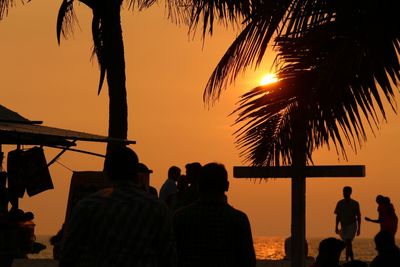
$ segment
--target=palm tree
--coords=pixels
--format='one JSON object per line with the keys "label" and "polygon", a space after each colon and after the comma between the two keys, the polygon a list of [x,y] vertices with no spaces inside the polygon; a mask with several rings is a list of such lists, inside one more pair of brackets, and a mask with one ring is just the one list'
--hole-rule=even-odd
{"label": "palm tree", "polygon": [[[107,78],[109,101],[109,125],[108,136],[113,138],[126,139],[128,128],[127,118],[128,114],[126,87],[125,65],[124,52],[120,13],[123,0],[115,0],[111,1],[103,0],[78,0],[90,8],[93,12],[92,25],[92,33],[94,48],[93,52],[97,57],[100,69],[100,80],[98,90],[100,94],[105,76]],[[60,36],[68,37],[76,20],[73,5],[75,0],[63,0],[59,12],[57,20],[57,35],[58,41],[60,44]],[[137,4],[140,9],[153,4],[155,0],[129,0],[128,5],[133,8]],[[109,143],[107,147],[106,158],[104,165],[104,170],[108,169],[109,156],[112,149],[120,144]]]}
{"label": "palm tree", "polygon": [[[386,120],[382,97],[386,99],[396,111],[394,92],[397,87],[400,76],[399,55],[400,24],[396,13],[400,4],[394,0],[383,3],[377,1],[313,0],[259,1],[253,0],[241,6],[239,1],[196,1],[197,5],[190,5],[189,26],[197,26],[201,17],[203,21],[203,35],[207,26],[212,33],[212,14],[219,18],[229,18],[233,11],[237,11],[235,18],[243,18],[243,29],[216,67],[205,88],[204,98],[209,104],[219,99],[222,90],[242,72],[252,65],[259,66],[266,52],[269,43],[273,40],[278,52],[276,60],[277,76],[281,79],[279,83],[268,86],[255,88],[243,95],[238,108],[234,111],[238,116],[237,123],[240,127],[237,132],[237,143],[246,160],[257,166],[278,166],[282,164],[301,166],[312,163],[312,153],[316,148],[333,143],[346,159],[344,140],[354,149],[365,141],[367,137],[364,128],[364,118],[373,130],[380,122],[379,112]],[[305,266],[303,249],[305,225],[303,208],[302,221],[299,226],[292,220],[293,247],[297,251],[291,266]],[[292,180],[292,205],[305,206],[305,178],[300,176]],[[224,2],[232,8],[225,10],[220,8]]]}
{"label": "palm tree", "polygon": [[[90,8],[93,12],[92,27],[92,31],[94,46],[94,53],[97,57],[100,68],[100,80],[98,89],[98,93],[100,93],[105,77],[107,77],[109,100],[109,125],[108,136],[113,138],[126,139],[128,130],[127,115],[126,83],[125,68],[124,50],[121,25],[120,11],[123,0],[78,0]],[[73,29],[73,25],[76,21],[74,10],[74,0],[63,0],[59,12],[57,20],[57,37],[59,44],[61,35],[67,38]],[[156,0],[127,0],[128,4],[132,9],[136,6],[140,9],[151,6]],[[0,20],[7,15],[8,9],[15,4],[15,0],[0,0]],[[110,149],[121,144],[108,143],[105,164],[105,169],[107,169]]]}

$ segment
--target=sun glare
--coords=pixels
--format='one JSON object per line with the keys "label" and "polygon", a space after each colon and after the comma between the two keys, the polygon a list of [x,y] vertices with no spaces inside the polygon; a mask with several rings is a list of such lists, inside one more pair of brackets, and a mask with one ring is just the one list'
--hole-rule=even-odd
{"label": "sun glare", "polygon": [[270,74],[272,73],[268,74],[267,74],[262,77],[259,84],[261,85],[259,86],[261,86],[277,82],[278,80],[278,79],[275,74]]}

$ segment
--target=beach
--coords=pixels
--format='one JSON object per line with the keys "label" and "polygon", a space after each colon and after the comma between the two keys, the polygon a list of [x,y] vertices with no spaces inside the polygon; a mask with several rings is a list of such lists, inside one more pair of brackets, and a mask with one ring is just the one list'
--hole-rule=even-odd
{"label": "beach", "polygon": [[[254,246],[256,254],[258,267],[279,267],[290,266],[289,261],[282,260],[284,257],[284,243],[285,237],[255,236],[253,239]],[[30,254],[29,257],[32,260],[40,260],[38,261],[30,261],[29,264],[24,260],[17,260],[13,266],[57,266],[52,260],[52,247],[49,242],[50,235],[37,235],[37,241],[44,244],[48,247],[39,254]],[[370,262],[375,257],[376,253],[374,243],[372,238],[356,238],[353,243],[353,247],[355,255],[355,258],[366,262]],[[319,242],[324,238],[308,238],[308,246],[309,256],[316,258],[318,252],[318,248]],[[344,259],[344,253],[342,253],[342,262]],[[398,239],[396,239],[398,245],[400,243]]]}

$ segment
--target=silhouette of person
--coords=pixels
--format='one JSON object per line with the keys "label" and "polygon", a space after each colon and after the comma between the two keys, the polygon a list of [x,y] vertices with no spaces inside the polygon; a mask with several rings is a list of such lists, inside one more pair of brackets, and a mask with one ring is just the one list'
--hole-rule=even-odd
{"label": "silhouette of person", "polygon": [[178,255],[178,267],[256,267],[256,261],[249,221],[246,214],[234,208],[228,204],[225,194],[228,190],[229,185],[226,168],[221,164],[215,163],[208,163],[202,169],[202,174],[199,180],[199,188],[200,198],[195,202],[176,211],[173,218],[173,225],[176,238]]}
{"label": "silhouette of person", "polygon": [[177,187],[176,183],[181,174],[181,172],[180,168],[176,166],[173,166],[169,168],[168,173],[168,177],[162,186],[160,190],[160,193],[159,198],[165,202],[168,206],[169,207],[171,207],[172,197],[172,195],[176,193],[177,191]]}
{"label": "silhouette of person", "polygon": [[61,267],[90,266],[133,266],[137,267],[158,266],[166,267],[177,266],[176,250],[173,236],[170,213],[167,207],[157,199],[145,192],[137,186],[138,157],[134,151],[124,146],[111,150],[108,172],[109,178],[113,182],[112,186],[96,192],[81,200],[73,211],[70,220],[66,222],[65,227],[64,238],[59,265]]}
{"label": "silhouette of person", "polygon": [[391,232],[385,231],[381,231],[375,236],[374,240],[376,248],[378,255],[370,262],[370,267],[389,267],[400,266],[400,249],[396,246],[394,237]]}
{"label": "silhouette of person", "polygon": [[[285,254],[284,259],[287,260],[291,260],[291,253],[292,239],[290,235],[289,237],[285,239],[284,244],[284,248]],[[305,248],[305,257],[308,258],[308,244],[306,239],[304,244]]]}
{"label": "silhouette of person", "polygon": [[138,168],[138,179],[139,187],[140,187],[145,191],[157,198],[158,198],[158,193],[156,189],[152,186],[150,184],[150,175],[153,171],[148,168],[145,164],[141,163],[139,163]]}
{"label": "silhouette of person", "polygon": [[390,198],[380,195],[376,196],[376,201],[378,205],[378,219],[372,219],[368,217],[365,217],[365,220],[371,222],[380,224],[380,230],[382,231],[386,231],[390,232],[394,237],[396,233],[398,225],[398,219],[393,206],[390,201]]}
{"label": "silhouette of person", "polygon": [[186,175],[182,175],[178,178],[177,185],[177,192],[170,197],[172,197],[171,208],[174,211],[186,205],[185,197],[188,189],[188,184],[187,180]]}
{"label": "silhouette of person", "polygon": [[345,247],[345,243],[342,241],[338,239],[332,237],[324,239],[320,242],[318,252],[315,263],[310,266],[311,267],[340,267],[339,263],[340,257],[342,251]]}
{"label": "silhouette of person", "polygon": [[198,162],[192,162],[194,163],[189,163],[185,165],[186,173],[186,178],[189,184],[188,188],[185,192],[184,201],[183,205],[188,205],[192,203],[198,199],[199,197],[198,183],[201,173],[202,169],[202,165]]}
{"label": "silhouette of person", "polygon": [[[346,249],[346,261],[350,260],[354,260],[354,254],[352,248],[352,242],[356,234],[360,235],[361,218],[361,214],[359,204],[357,201],[351,198],[352,190],[351,186],[345,186],[343,189],[343,199],[338,201],[334,213],[336,214],[335,227],[335,232],[340,235],[340,236],[345,243]],[[341,226],[341,229],[338,228],[339,222]]]}

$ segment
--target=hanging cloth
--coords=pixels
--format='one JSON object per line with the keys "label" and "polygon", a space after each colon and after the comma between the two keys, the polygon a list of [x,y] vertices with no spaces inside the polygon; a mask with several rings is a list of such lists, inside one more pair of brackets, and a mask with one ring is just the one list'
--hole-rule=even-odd
{"label": "hanging cloth", "polygon": [[23,169],[24,164],[23,151],[19,149],[8,152],[7,160],[7,166],[8,182],[8,186],[10,194],[12,198],[22,198],[25,192],[25,186],[26,182],[23,180],[26,178],[26,174],[24,172],[24,167]]}
{"label": "hanging cloth", "polygon": [[43,149],[39,147],[34,147],[25,151],[15,150],[8,153],[8,175],[10,184],[15,183],[16,192],[18,197],[22,197],[25,190],[29,196],[33,196],[49,189],[53,189],[54,188],[45,157]]}

